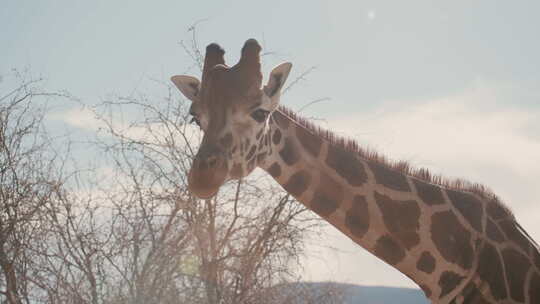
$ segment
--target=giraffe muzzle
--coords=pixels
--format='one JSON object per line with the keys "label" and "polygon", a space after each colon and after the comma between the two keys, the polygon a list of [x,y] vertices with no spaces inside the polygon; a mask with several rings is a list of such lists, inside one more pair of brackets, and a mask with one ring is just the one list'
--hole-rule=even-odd
{"label": "giraffe muzzle", "polygon": [[223,155],[223,153],[214,147],[201,147],[193,162],[191,169],[188,176],[188,187],[192,194],[200,198],[205,199],[213,197],[218,191],[221,185],[225,182],[228,171],[227,161]]}

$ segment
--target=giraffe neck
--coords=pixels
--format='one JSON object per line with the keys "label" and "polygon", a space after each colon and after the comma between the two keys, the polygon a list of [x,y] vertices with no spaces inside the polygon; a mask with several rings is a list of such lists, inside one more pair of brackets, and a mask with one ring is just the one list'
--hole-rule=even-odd
{"label": "giraffe neck", "polygon": [[[511,290],[507,286],[509,269],[491,242],[511,233],[512,228],[505,229],[501,223],[512,220],[505,209],[474,194],[440,187],[407,175],[375,161],[368,160],[319,134],[278,109],[271,117],[267,134],[270,144],[268,157],[259,165],[300,202],[315,212],[346,235],[356,243],[409,277],[423,289],[427,297],[438,303],[446,303],[454,299],[464,299],[469,295],[495,300],[508,297]],[[536,284],[540,285],[540,257],[535,273],[528,273],[531,287]],[[535,254],[528,243],[522,248],[513,249],[520,257]],[[490,216],[483,216],[486,209]],[[486,235],[492,235],[488,242]]]}

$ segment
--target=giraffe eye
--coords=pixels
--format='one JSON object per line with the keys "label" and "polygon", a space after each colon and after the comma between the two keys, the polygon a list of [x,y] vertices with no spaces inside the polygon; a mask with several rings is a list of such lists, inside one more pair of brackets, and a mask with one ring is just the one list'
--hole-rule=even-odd
{"label": "giraffe eye", "polygon": [[255,110],[257,111],[252,112],[251,117],[255,120],[260,123],[264,122],[268,116],[270,112],[266,110],[260,109]]}

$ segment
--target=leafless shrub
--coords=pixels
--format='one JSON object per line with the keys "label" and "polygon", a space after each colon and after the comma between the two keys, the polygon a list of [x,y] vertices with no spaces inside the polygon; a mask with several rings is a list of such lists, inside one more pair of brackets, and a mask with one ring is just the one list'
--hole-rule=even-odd
{"label": "leafless shrub", "polygon": [[[28,80],[24,75],[15,73],[20,84],[0,96],[0,302],[21,303],[289,303],[291,299],[303,299],[305,303],[335,303],[339,289],[319,291],[315,294],[293,286],[300,278],[297,274],[305,236],[317,228],[320,221],[263,174],[257,173],[241,181],[229,182],[214,199],[196,200],[187,189],[187,174],[201,135],[189,122],[187,105],[169,84],[156,81],[165,97],[135,94],[125,97],[113,97],[92,108],[101,127],[90,147],[100,154],[99,167],[85,170],[67,168],[65,160],[75,158],[68,149],[62,152],[54,149],[58,146],[43,129],[46,106],[36,106],[36,97],[70,98],[66,93],[43,93],[37,80]],[[190,29],[192,42],[183,44],[198,66],[201,59],[194,29]]]}
{"label": "leafless shrub", "polygon": [[46,109],[45,105],[36,106],[37,99],[42,102],[48,97],[67,97],[59,93],[46,93],[39,88],[40,80],[29,78],[29,74],[14,70],[10,75],[10,82],[13,86],[0,94],[0,300],[2,297],[9,303],[31,302],[36,295],[32,291],[36,284],[31,278],[35,259],[40,253],[36,251],[35,244],[40,242],[48,227],[46,218],[52,209],[56,194],[64,181],[57,168],[62,161],[54,150],[50,149],[50,140],[42,126]]}
{"label": "leafless shrub", "polygon": [[[133,112],[144,113],[139,121],[116,123],[113,117],[100,114],[107,137],[113,137],[101,142],[104,149],[110,152],[116,171],[115,199],[111,199],[110,203],[121,218],[132,222],[130,231],[115,243],[131,242],[132,246],[126,246],[130,260],[156,267],[139,273],[138,282],[144,285],[156,282],[155,277],[162,275],[166,267],[171,277],[158,285],[163,288],[167,284],[172,284],[167,290],[179,292],[179,286],[193,286],[193,277],[198,279],[200,293],[196,295],[202,303],[260,303],[265,300],[260,296],[273,285],[296,279],[294,264],[302,253],[302,239],[307,232],[318,225],[318,221],[275,184],[259,174],[252,178],[228,184],[215,198],[208,200],[199,200],[191,196],[187,190],[186,176],[198,141],[192,136],[193,128],[188,125],[188,118],[185,113],[186,106],[170,94],[157,107],[143,98],[118,98],[115,102],[107,101],[98,108],[103,113]],[[170,238],[174,244],[183,244],[171,255],[160,260],[151,252],[168,253],[163,247]],[[123,268],[121,277],[129,277],[142,266],[133,264],[127,269]],[[143,238],[142,231],[160,233]],[[159,290],[157,285],[138,290]],[[119,205],[118,195],[127,199]],[[170,268],[171,261],[176,261],[175,267]],[[141,257],[141,252],[148,253]],[[188,272],[183,267],[191,268]]]}

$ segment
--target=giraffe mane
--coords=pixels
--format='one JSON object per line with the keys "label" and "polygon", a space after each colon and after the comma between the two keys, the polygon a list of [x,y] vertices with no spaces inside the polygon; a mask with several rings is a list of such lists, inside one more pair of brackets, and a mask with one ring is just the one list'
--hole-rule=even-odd
{"label": "giraffe mane", "polygon": [[363,146],[355,140],[336,133],[320,126],[314,123],[310,119],[303,117],[290,108],[280,105],[278,109],[281,113],[285,115],[301,126],[305,128],[314,134],[326,140],[330,144],[341,148],[348,152],[357,153],[363,160],[381,165],[390,169],[429,183],[442,187],[446,189],[473,193],[484,199],[489,200],[498,204],[506,211],[509,217],[514,217],[512,212],[494,192],[488,187],[482,184],[459,178],[449,178],[439,174],[433,174],[428,169],[420,167],[420,168],[412,166],[409,162],[402,160],[396,160],[389,158],[385,155],[378,152],[371,148]]}

